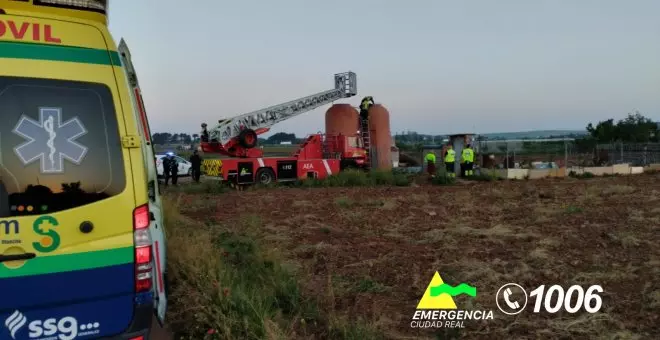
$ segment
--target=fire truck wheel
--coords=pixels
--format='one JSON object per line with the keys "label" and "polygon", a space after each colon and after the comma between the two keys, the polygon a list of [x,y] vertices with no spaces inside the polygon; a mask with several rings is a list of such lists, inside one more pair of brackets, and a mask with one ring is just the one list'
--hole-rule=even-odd
{"label": "fire truck wheel", "polygon": [[239,144],[243,147],[248,149],[253,148],[257,145],[258,139],[257,135],[255,131],[251,129],[245,129],[240,132],[240,133],[238,137]]}
{"label": "fire truck wheel", "polygon": [[270,184],[275,181],[275,173],[269,168],[263,168],[259,170],[258,169],[256,176],[256,182],[263,185],[267,185]]}

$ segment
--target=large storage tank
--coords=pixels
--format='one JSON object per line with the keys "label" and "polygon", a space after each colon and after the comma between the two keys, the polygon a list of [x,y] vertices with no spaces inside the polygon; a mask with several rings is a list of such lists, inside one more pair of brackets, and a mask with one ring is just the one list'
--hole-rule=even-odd
{"label": "large storage tank", "polygon": [[369,110],[369,119],[371,143],[371,149],[370,154],[372,166],[375,169],[379,169],[388,170],[392,168],[392,152],[391,154],[392,139],[390,129],[390,120],[388,110],[380,104],[374,104]]}
{"label": "large storage tank", "polygon": [[326,111],[325,120],[325,130],[326,134],[333,135],[340,134],[352,136],[357,134],[359,121],[358,118],[359,114],[358,111],[349,104],[334,104]]}

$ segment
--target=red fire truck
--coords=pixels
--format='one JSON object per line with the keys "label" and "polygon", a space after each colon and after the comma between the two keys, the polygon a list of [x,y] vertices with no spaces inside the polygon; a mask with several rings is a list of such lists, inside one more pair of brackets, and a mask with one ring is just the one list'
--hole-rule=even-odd
{"label": "red fire truck", "polygon": [[356,74],[352,72],[335,74],[335,88],[302,98],[231,118],[219,120],[217,125],[209,129],[206,123],[202,124],[202,135],[200,149],[203,153],[219,154],[229,158],[207,159],[203,163],[205,175],[242,185],[255,183],[266,184],[312,178],[322,179],[348,168],[369,168],[369,140],[367,123],[362,121],[362,128],[353,135],[331,135],[320,133],[309,135],[290,157],[264,157],[262,148],[257,147],[258,135],[268,132],[273,125],[293,117],[343,98],[351,97],[357,94]]}

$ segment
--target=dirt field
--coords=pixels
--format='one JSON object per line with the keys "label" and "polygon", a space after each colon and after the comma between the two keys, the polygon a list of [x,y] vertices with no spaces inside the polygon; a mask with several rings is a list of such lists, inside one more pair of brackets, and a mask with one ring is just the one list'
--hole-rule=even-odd
{"label": "dirt field", "polygon": [[[660,337],[660,195],[659,174],[582,180],[571,179],[477,183],[441,187],[272,189],[216,194],[169,193],[182,207],[183,215],[205,225],[218,225],[228,229],[245,228],[247,219],[262,243],[294,269],[305,295],[317,299],[323,311],[362,322],[389,339],[443,338],[502,339],[651,339]],[[585,312],[533,313],[534,300],[530,300],[524,312],[510,317],[497,310],[495,295],[500,286],[509,282],[519,283],[529,291],[542,284],[568,286],[600,284],[604,289],[602,310],[594,315]],[[464,329],[411,329],[410,323],[417,304],[436,270],[447,283],[454,285],[464,282],[477,287],[478,297],[459,296],[454,298],[459,309],[493,310],[495,320],[467,321]]]}

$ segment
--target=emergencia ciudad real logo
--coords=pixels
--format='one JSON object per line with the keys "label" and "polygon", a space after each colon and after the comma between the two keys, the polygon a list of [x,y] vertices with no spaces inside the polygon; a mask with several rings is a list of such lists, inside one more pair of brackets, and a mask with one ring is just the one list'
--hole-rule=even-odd
{"label": "emergencia ciudad real logo", "polygon": [[456,304],[453,298],[460,295],[466,295],[476,299],[477,293],[477,288],[466,283],[461,283],[455,286],[445,283],[437,271],[432,278],[418,304],[410,325],[413,328],[465,328],[464,320],[493,320],[493,310],[466,310],[458,309]]}

